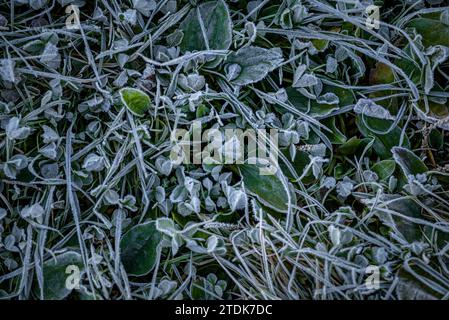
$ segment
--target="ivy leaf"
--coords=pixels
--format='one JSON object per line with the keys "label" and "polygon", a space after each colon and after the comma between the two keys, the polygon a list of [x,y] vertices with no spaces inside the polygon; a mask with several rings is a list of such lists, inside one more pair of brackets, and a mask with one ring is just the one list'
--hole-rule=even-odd
{"label": "ivy leaf", "polygon": [[[180,27],[184,35],[180,47],[182,51],[192,51],[197,50],[199,51],[208,49],[213,50],[225,50],[230,47],[232,40],[232,23],[227,5],[223,0],[218,0],[205,3],[196,8],[191,9],[189,13],[181,24]],[[204,32],[207,38],[205,39],[200,21],[200,17],[204,28]]]}
{"label": "ivy leaf", "polygon": [[130,275],[139,276],[145,275],[153,269],[156,263],[157,255],[157,248],[162,238],[162,234],[157,230],[155,221],[152,221],[147,223],[137,225],[130,229],[123,237],[120,242],[121,254],[121,260],[125,269]]}
{"label": "ivy leaf", "polygon": [[245,85],[257,82],[265,78],[268,73],[278,67],[283,62],[282,52],[280,48],[265,49],[265,48],[249,46],[242,48],[236,52],[231,53],[226,60],[226,70],[228,80],[237,85]]}
{"label": "ivy leaf", "polygon": [[422,162],[422,160],[411,151],[405,148],[399,147],[392,148],[393,157],[396,162],[401,168],[406,176],[411,175],[421,174],[427,172],[428,170],[427,166]]}
{"label": "ivy leaf", "polygon": [[243,164],[245,165],[239,165],[239,170],[246,188],[251,194],[255,195],[262,204],[280,212],[286,212],[288,209],[288,196],[282,183],[276,175],[260,175],[259,167],[255,165]]}
{"label": "ivy leaf", "polygon": [[149,109],[151,104],[151,100],[149,96],[144,92],[138,89],[129,88],[123,88],[119,91],[122,103],[126,106],[129,111],[133,114],[140,117],[144,115]]}
{"label": "ivy leaf", "polygon": [[83,266],[81,255],[74,251],[70,251],[62,254],[45,262],[43,266],[43,272],[44,280],[43,291],[44,299],[49,300],[62,300],[70,294],[71,290],[67,288],[66,283],[70,275],[75,275],[72,271],[67,268],[70,266],[74,266],[80,268],[80,273]]}

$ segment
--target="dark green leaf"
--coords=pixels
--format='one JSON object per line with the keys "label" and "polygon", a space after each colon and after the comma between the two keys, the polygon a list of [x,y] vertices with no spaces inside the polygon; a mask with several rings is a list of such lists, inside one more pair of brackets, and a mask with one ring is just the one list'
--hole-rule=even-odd
{"label": "dark green leaf", "polygon": [[157,258],[157,249],[162,237],[161,233],[156,228],[156,223],[152,221],[150,222],[138,225],[130,229],[123,237],[120,242],[121,254],[121,260],[126,271],[130,274],[136,276],[140,276],[145,275],[153,269]]}
{"label": "dark green leaf", "polygon": [[49,300],[62,300],[70,294],[71,290],[66,287],[66,282],[69,276],[76,276],[73,270],[66,268],[72,266],[78,267],[81,272],[83,266],[81,254],[71,251],[62,254],[45,262],[43,266],[44,286],[43,291],[44,299]]}
{"label": "dark green leaf", "polygon": [[244,164],[239,166],[239,169],[242,176],[245,187],[248,191],[256,196],[260,202],[269,207],[281,212],[286,212],[288,208],[288,195],[280,179],[275,175],[260,175],[259,167],[255,165]]}
{"label": "dark green leaf", "polygon": [[437,271],[428,266],[423,266],[419,263],[412,262],[410,263],[406,263],[398,272],[398,283],[396,287],[396,293],[399,300],[430,300],[441,299],[449,291],[448,282],[449,280],[439,276],[437,277],[433,274],[441,274]]}
{"label": "dark green leaf", "polygon": [[[206,2],[197,8],[191,9],[185,20],[181,23],[180,28],[183,32],[183,38],[180,46],[182,51],[192,51],[197,50],[199,51],[208,49],[213,50],[225,50],[230,47],[232,40],[232,23],[227,5],[223,0]],[[204,37],[199,19],[199,15],[201,17],[207,39],[204,39]],[[198,16],[198,9],[200,13]]]}
{"label": "dark green leaf", "polygon": [[[362,115],[359,115],[356,119],[357,126],[363,135],[368,138],[371,137],[375,138],[373,148],[382,159],[386,159],[391,158],[392,154],[391,153],[392,148],[400,145],[401,134],[402,132],[400,127],[396,126],[387,133],[382,135],[380,132],[387,132],[390,128],[394,122],[388,120],[372,118],[363,115],[366,125],[362,120]],[[405,147],[409,147],[410,145],[408,138],[405,135],[403,145]]]}
{"label": "dark green leaf", "polygon": [[422,162],[422,160],[411,151],[405,148],[399,147],[392,148],[393,157],[396,162],[401,168],[406,176],[412,174],[412,175],[421,174],[427,172],[428,170],[427,166]]}
{"label": "dark green leaf", "polygon": [[403,236],[409,243],[416,241],[421,241],[423,234],[421,230],[419,225],[407,219],[400,216],[401,215],[408,217],[418,219],[422,219],[421,208],[413,200],[405,198],[401,198],[394,201],[388,204],[388,209],[400,214],[400,215],[392,214],[394,226]]}
{"label": "dark green leaf", "polygon": [[449,26],[448,26],[441,22],[436,20],[425,18],[419,18],[411,21],[407,24],[407,27],[415,28],[418,33],[422,35],[423,39],[422,38],[423,43],[426,47],[438,45],[449,47]]}
{"label": "dark green leaf", "polygon": [[389,178],[394,172],[396,167],[395,161],[393,160],[385,160],[375,163],[371,169],[377,174],[380,180],[385,180]]}

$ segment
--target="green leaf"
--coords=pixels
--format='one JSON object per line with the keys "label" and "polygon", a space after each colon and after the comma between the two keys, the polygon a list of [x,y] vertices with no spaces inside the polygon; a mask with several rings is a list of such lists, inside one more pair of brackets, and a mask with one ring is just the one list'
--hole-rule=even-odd
{"label": "green leaf", "polygon": [[[205,3],[196,8],[191,9],[189,13],[179,27],[183,32],[183,38],[180,47],[183,52],[197,50],[199,51],[208,49],[213,50],[225,50],[230,47],[232,40],[232,23],[227,5],[223,0],[218,0]],[[207,39],[205,40],[199,19],[200,15]],[[200,14],[198,15],[198,9]]]}
{"label": "green leaf", "polygon": [[242,48],[236,52],[231,53],[226,60],[226,73],[228,80],[237,85],[245,85],[257,82],[265,78],[268,73],[278,67],[283,60],[281,48],[264,49],[266,48],[248,46],[243,48]]}
{"label": "green leaf", "polygon": [[431,19],[425,18],[420,18],[410,21],[407,25],[407,27],[411,27],[416,29],[416,30],[423,38],[422,40],[424,45],[427,47],[436,45],[440,45],[444,46],[449,47],[449,26],[439,21]]}
{"label": "green leaf", "polygon": [[[363,116],[363,118],[367,125],[362,121],[362,115],[358,115],[356,119],[356,123],[361,133],[367,138],[371,137],[375,138],[373,146],[374,149],[381,159],[387,159],[391,158],[391,151],[393,147],[400,145],[401,135],[402,131],[400,127],[396,126],[387,133],[383,134],[378,132],[387,132],[390,128],[392,126],[393,122],[389,120],[379,119]],[[403,147],[409,147],[410,145],[408,138],[404,136]]]}
{"label": "green leaf", "polygon": [[284,212],[288,211],[288,195],[280,179],[275,175],[260,175],[258,165],[253,165],[246,164],[242,165],[239,165],[239,170],[243,179],[247,191],[256,196],[261,203],[277,211]]}
{"label": "green leaf", "polygon": [[431,147],[438,150],[442,149],[444,145],[444,136],[439,130],[435,130],[435,129],[431,131],[429,135],[429,143],[430,147]]}
{"label": "green leaf", "polygon": [[392,148],[393,157],[396,162],[401,168],[406,176],[411,175],[421,174],[427,172],[428,170],[427,166],[422,162],[422,160],[411,151],[405,148],[399,147]]}
{"label": "green leaf", "polygon": [[57,256],[45,262],[43,266],[43,274],[44,280],[43,291],[44,299],[49,300],[61,300],[68,296],[72,291],[66,287],[66,282],[69,276],[76,276],[71,269],[66,268],[70,266],[75,266],[79,268],[80,272],[83,267],[82,256],[76,252],[70,251]]}
{"label": "green leaf", "polygon": [[393,160],[383,160],[373,165],[372,170],[373,171],[377,174],[380,180],[385,180],[389,178],[394,172],[396,167],[395,161]]}
{"label": "green leaf", "polygon": [[[423,236],[422,232],[419,225],[398,215],[392,214],[392,221],[394,224],[394,228],[396,228],[409,243],[416,241],[421,241]],[[422,219],[421,208],[417,203],[410,199],[404,198],[397,199],[393,196],[388,197],[395,200],[390,202],[387,206],[389,210],[393,211],[405,216],[416,219]]]}
{"label": "green leaf", "polygon": [[119,91],[122,103],[125,105],[130,112],[137,116],[143,116],[149,109],[151,104],[151,100],[149,96],[144,92],[138,89],[130,88],[123,88]]}
{"label": "green leaf", "polygon": [[146,223],[137,225],[130,229],[123,237],[120,242],[121,254],[121,260],[125,269],[130,275],[139,276],[145,275],[153,269],[155,265],[157,257],[157,248],[162,239],[162,235],[156,228],[156,223],[152,221]]}

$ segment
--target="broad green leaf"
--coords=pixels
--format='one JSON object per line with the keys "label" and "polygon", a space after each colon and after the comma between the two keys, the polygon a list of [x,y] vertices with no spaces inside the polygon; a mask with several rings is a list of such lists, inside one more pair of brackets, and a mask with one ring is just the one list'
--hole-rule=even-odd
{"label": "broad green leaf", "polygon": [[141,276],[145,275],[153,269],[157,258],[157,249],[163,235],[157,230],[155,221],[137,225],[130,229],[123,237],[120,242],[121,256],[121,260],[128,274],[136,276]]}
{"label": "broad green leaf", "polygon": [[130,112],[137,116],[143,116],[149,109],[151,104],[151,100],[149,96],[144,92],[138,89],[128,88],[122,88],[119,93],[120,93],[121,101],[127,108]]}
{"label": "broad green leaf", "polygon": [[[44,282],[43,291],[44,299],[49,300],[62,300],[70,294],[71,290],[67,288],[66,281],[71,280],[67,277],[71,276],[75,277],[79,274],[76,268],[81,272],[83,267],[82,256],[76,252],[70,251],[57,256],[46,261],[43,266],[43,272]],[[73,281],[77,281],[74,277]]]}
{"label": "broad green leaf", "polygon": [[[230,47],[232,40],[232,23],[227,5],[223,0],[218,0],[205,3],[195,8],[191,9],[189,13],[179,27],[183,32],[183,38],[180,47],[182,51],[199,51],[208,49],[213,50],[225,50]],[[204,34],[199,19],[201,18],[204,29]],[[207,39],[203,38],[205,33]]]}
{"label": "broad green leaf", "polygon": [[286,212],[288,208],[288,195],[280,179],[275,175],[260,175],[259,168],[257,165],[243,164],[245,165],[239,165],[239,169],[246,189],[252,194],[256,196],[261,203],[271,208],[281,212]]}
{"label": "broad green leaf", "polygon": [[[358,115],[356,119],[356,123],[361,133],[367,138],[371,137],[375,138],[373,146],[374,149],[381,159],[387,159],[391,158],[391,151],[393,147],[400,145],[401,133],[402,132],[400,127],[396,126],[387,133],[383,135],[377,132],[387,132],[393,124],[393,121],[381,119],[371,118],[363,115],[363,118],[368,126],[365,125],[362,120],[362,115]],[[403,145],[405,147],[409,147],[410,145],[408,138],[405,135]]]}
{"label": "broad green leaf", "polygon": [[440,272],[431,268],[430,266],[424,265],[420,262],[411,262],[406,264],[398,271],[397,276],[399,281],[396,287],[396,293],[399,300],[434,300],[443,298],[449,290],[449,279],[443,277]]}
{"label": "broad green leaf", "polygon": [[422,35],[423,39],[422,38],[423,44],[427,47],[437,45],[441,45],[449,47],[449,26],[445,24],[440,21],[435,20],[426,18],[418,18],[411,21],[407,24],[407,27],[415,28],[418,33]]}
{"label": "broad green leaf", "polygon": [[278,67],[283,60],[281,48],[264,49],[266,48],[249,46],[241,49],[228,55],[225,68],[227,77],[233,84],[240,85],[245,85],[257,82],[265,78],[268,73]]}
{"label": "broad green leaf", "polygon": [[428,170],[427,166],[422,162],[422,160],[411,151],[405,148],[401,147],[392,148],[393,157],[396,162],[401,168],[406,176],[412,174],[412,175],[421,174],[427,172]]}
{"label": "broad green leaf", "polygon": [[389,178],[394,172],[396,167],[395,161],[393,160],[383,160],[373,165],[372,170],[374,172],[377,174],[380,180],[385,180]]}
{"label": "broad green leaf", "polygon": [[[416,241],[421,241],[423,236],[422,232],[419,225],[398,215],[392,214],[391,215],[394,226],[403,236],[409,243]],[[403,215],[411,218],[422,219],[421,208],[417,203],[410,199],[404,198],[393,201],[387,205],[388,209]],[[389,199],[394,199],[394,197],[390,195]]]}

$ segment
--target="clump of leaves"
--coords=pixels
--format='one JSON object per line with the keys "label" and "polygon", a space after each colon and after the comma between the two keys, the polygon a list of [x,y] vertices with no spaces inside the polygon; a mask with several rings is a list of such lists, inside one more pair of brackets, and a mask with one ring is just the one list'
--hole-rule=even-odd
{"label": "clump of leaves", "polygon": [[[0,2],[0,287],[0,298],[12,299],[448,299],[449,195],[448,95],[449,83],[449,9],[440,1],[375,1],[381,12],[380,29],[372,29],[366,22],[367,1],[281,0],[277,1],[95,0],[19,1]],[[203,129],[277,129],[279,161],[275,175],[260,175],[258,165],[221,163],[178,163],[169,156],[175,147],[171,137],[177,128],[191,133],[196,125]],[[70,4],[79,9],[79,17],[65,10]]]}

